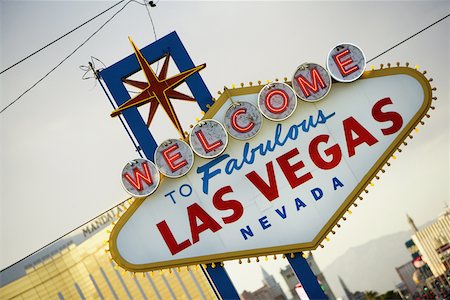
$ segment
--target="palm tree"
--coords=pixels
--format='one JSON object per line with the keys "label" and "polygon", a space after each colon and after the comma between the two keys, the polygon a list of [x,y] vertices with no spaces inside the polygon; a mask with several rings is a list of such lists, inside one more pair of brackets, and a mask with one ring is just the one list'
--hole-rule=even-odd
{"label": "palm tree", "polygon": [[367,300],[373,300],[377,299],[378,293],[378,292],[372,290],[370,291],[365,291],[364,294],[364,298]]}
{"label": "palm tree", "polygon": [[402,299],[402,297],[395,291],[392,290],[388,291],[384,294],[378,297],[378,299],[384,300],[384,299],[388,300],[397,299]]}

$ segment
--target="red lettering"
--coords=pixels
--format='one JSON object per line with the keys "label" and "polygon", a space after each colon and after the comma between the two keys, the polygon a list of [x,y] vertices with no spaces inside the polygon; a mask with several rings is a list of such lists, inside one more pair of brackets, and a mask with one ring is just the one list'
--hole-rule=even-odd
{"label": "red lettering", "polygon": [[[196,203],[192,204],[187,209],[192,237],[192,243],[195,243],[199,241],[199,234],[208,229],[209,229],[213,232],[219,231],[222,227],[202,208]],[[199,225],[197,222],[198,218],[202,223]]]}
{"label": "red lettering", "polygon": [[[348,151],[349,157],[355,155],[355,149],[359,144],[365,143],[369,146],[371,146],[379,141],[369,132],[357,121],[353,117],[349,117],[343,121],[343,125]],[[355,138],[353,138],[353,132],[358,136]]]}
{"label": "red lettering", "polygon": [[248,132],[253,129],[253,128],[255,125],[253,122],[249,121],[247,126],[243,127],[238,124],[237,125],[237,120],[236,120],[239,115],[244,114],[248,111],[247,110],[246,108],[241,108],[237,110],[232,114],[231,121],[232,127],[237,131],[243,133]]}
{"label": "red lettering", "polygon": [[279,196],[274,170],[273,164],[274,163],[270,162],[266,164],[266,169],[268,174],[269,184],[268,184],[254,171],[251,172],[245,175],[262,194],[270,201],[272,201],[279,197]]}
{"label": "red lettering", "polygon": [[206,140],[206,138],[201,130],[199,130],[195,132],[195,133],[201,144],[204,149],[207,153],[212,151],[223,145],[223,143],[220,139],[215,142],[211,144]]}
{"label": "red lettering", "polygon": [[143,181],[149,185],[152,185],[153,181],[148,166],[146,162],[145,162],[141,164],[144,170],[145,174],[145,176],[137,167],[133,169],[133,171],[135,179],[133,179],[127,172],[124,176],[133,187],[140,191],[143,189],[144,185],[140,183]]}
{"label": "red lettering", "polygon": [[318,148],[319,143],[327,143],[329,139],[329,135],[319,135],[312,140],[309,146],[309,152],[311,159],[315,165],[321,169],[326,170],[332,169],[337,166],[340,162],[342,157],[342,153],[340,148],[338,144],[334,144],[334,145],[326,149],[324,152],[328,157],[332,157],[330,162],[324,160],[319,153]]}
{"label": "red lettering", "polygon": [[[266,95],[265,102],[266,107],[271,113],[278,114],[283,112],[287,109],[288,105],[288,101],[289,99],[288,95],[285,91],[277,89],[270,92]],[[281,106],[280,107],[276,107],[272,104],[271,100],[274,95],[278,95],[283,98],[283,102]]]}
{"label": "red lettering", "polygon": [[156,225],[161,234],[169,249],[172,255],[174,255],[187,248],[187,247],[191,246],[191,242],[187,239],[180,243],[177,242],[166,222],[167,221],[162,221]]}
{"label": "red lettering", "polygon": [[382,129],[381,130],[384,135],[390,135],[395,133],[401,129],[403,122],[402,116],[398,113],[393,111],[383,112],[382,109],[385,105],[393,104],[392,100],[388,97],[387,97],[380,100],[373,106],[372,111],[372,115],[375,120],[379,122],[386,122],[388,121],[392,122],[391,127]]}
{"label": "red lettering", "polygon": [[302,91],[306,97],[309,97],[311,93],[309,92],[312,91],[313,93],[317,93],[319,89],[319,84],[323,90],[326,86],[320,74],[315,67],[311,71],[311,77],[314,83],[310,83],[306,78],[301,75],[299,75],[296,79]]}
{"label": "red lettering", "polygon": [[172,172],[174,172],[179,169],[187,165],[187,161],[185,160],[179,161],[178,163],[174,163],[181,158],[182,158],[182,156],[180,152],[178,152],[172,155],[171,156],[172,152],[178,149],[178,146],[179,145],[175,144],[170,147],[162,151],[163,156],[165,160],[170,168]]}
{"label": "red lettering", "polygon": [[289,164],[289,160],[299,154],[298,148],[294,148],[276,159],[282,170],[291,187],[294,188],[313,178],[312,174],[309,172],[299,177],[295,174],[298,170],[302,169],[305,165],[301,160],[294,164]]}
{"label": "red lettering", "polygon": [[350,53],[350,51],[351,50],[347,49],[343,51],[334,56],[333,57],[334,60],[340,71],[340,72],[344,77],[358,70],[359,68],[357,64],[352,67],[347,68],[353,61],[351,57],[349,57],[346,59],[343,58]]}
{"label": "red lettering", "polygon": [[227,186],[220,189],[214,194],[213,199],[213,204],[217,209],[222,211],[225,210],[231,210],[234,212],[229,216],[221,218],[225,224],[233,223],[242,217],[243,213],[243,206],[239,201],[235,200],[223,200],[223,197],[225,194],[233,192],[231,186]]}

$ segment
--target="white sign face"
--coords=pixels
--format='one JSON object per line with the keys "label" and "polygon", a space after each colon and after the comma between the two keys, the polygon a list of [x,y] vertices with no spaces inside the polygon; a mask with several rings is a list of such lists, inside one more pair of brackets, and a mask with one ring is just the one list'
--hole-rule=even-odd
{"label": "white sign face", "polygon": [[[426,77],[412,69],[400,67],[366,72],[361,79],[350,84],[336,83],[326,99],[313,103],[301,102],[291,117],[281,122],[264,122],[258,135],[248,141],[230,139],[226,151],[214,159],[196,159],[191,171],[185,177],[164,181],[152,196],[135,201],[113,229],[110,239],[110,251],[115,261],[122,267],[131,271],[141,271],[240,258],[315,249],[421,119],[429,108],[431,100],[431,89]],[[222,120],[232,102],[226,98],[232,96],[234,101],[256,104],[262,86],[229,90],[229,95],[223,95],[207,113],[204,118]]]}

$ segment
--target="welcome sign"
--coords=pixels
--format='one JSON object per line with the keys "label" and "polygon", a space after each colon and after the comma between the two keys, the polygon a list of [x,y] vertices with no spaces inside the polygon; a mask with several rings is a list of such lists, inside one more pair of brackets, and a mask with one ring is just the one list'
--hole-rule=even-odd
{"label": "welcome sign", "polygon": [[[229,137],[224,153],[209,159],[197,156],[186,176],[175,178],[162,178],[159,186],[151,196],[137,199],[120,219],[112,231],[110,239],[110,251],[114,260],[123,268],[132,271],[143,271],[242,258],[315,249],[386,162],[425,115],[431,104],[431,88],[426,78],[418,71],[404,66],[365,72],[361,78],[351,84],[335,83],[325,99],[314,102],[298,101],[297,106],[289,117],[283,120],[261,119],[257,135],[247,141]],[[226,90],[203,118],[223,125],[228,109],[236,103],[248,103],[257,107],[260,92],[265,86],[261,85]]]}

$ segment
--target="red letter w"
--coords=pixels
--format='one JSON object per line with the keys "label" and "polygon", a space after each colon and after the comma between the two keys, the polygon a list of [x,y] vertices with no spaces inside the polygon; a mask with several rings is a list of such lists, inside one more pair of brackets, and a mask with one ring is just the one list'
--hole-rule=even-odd
{"label": "red letter w", "polygon": [[134,180],[129,174],[125,174],[124,176],[132,186],[136,188],[140,192],[143,188],[143,184],[140,183],[143,181],[149,185],[152,185],[153,183],[152,179],[148,166],[146,162],[145,161],[142,165],[143,169],[144,169],[145,175],[137,167],[133,169],[134,175]]}

